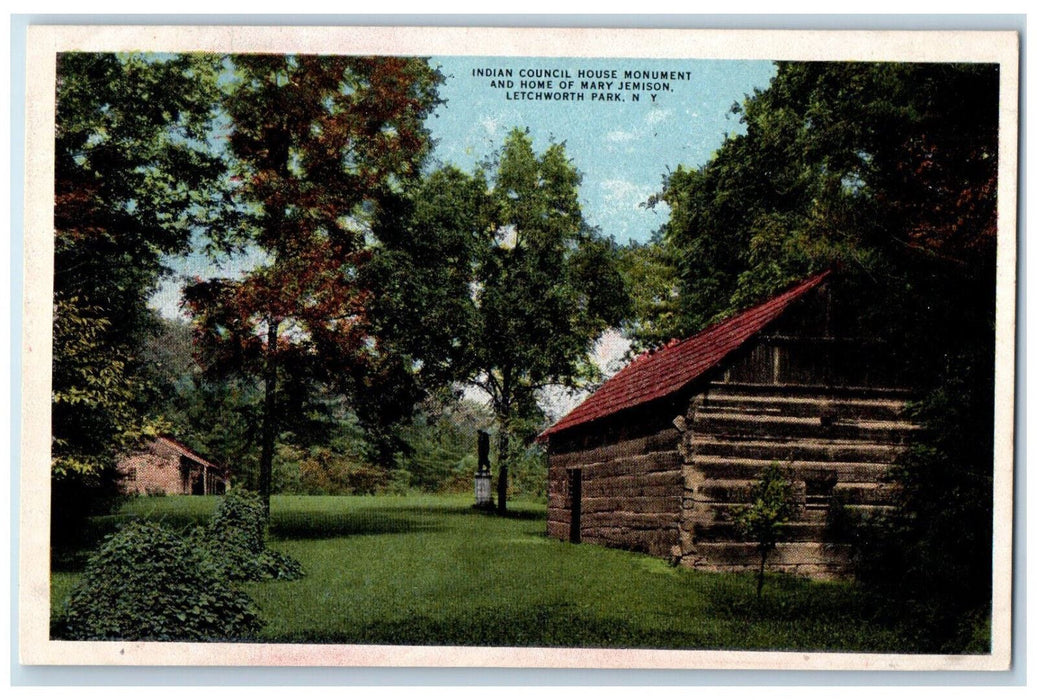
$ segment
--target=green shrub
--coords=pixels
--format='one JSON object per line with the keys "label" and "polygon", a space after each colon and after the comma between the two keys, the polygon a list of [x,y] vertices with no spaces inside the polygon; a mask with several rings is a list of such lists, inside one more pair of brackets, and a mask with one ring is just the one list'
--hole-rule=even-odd
{"label": "green shrub", "polygon": [[267,521],[262,501],[258,495],[244,490],[236,490],[227,494],[216,509],[208,526],[195,534],[194,540],[202,547],[209,550],[213,562],[229,579],[254,581],[268,579],[294,580],[303,576],[301,565],[289,556],[265,548],[265,540]]}
{"label": "green shrub", "polygon": [[82,578],[72,591],[54,625],[54,636],[67,639],[94,640],[207,641],[245,639],[258,632],[262,624],[252,601],[246,594],[235,589],[212,563],[207,553],[170,531],[151,523],[133,522],[107,538],[99,550],[89,559]]}
{"label": "green shrub", "polygon": [[301,461],[299,467],[301,493],[316,495],[371,495],[383,490],[388,479],[386,470],[347,455],[338,455],[326,448],[312,450],[312,455]]}
{"label": "green shrub", "polygon": [[761,473],[750,489],[749,503],[735,511],[738,526],[747,540],[755,543],[759,557],[756,593],[758,599],[762,593],[766,562],[770,553],[776,549],[777,544],[785,539],[788,523],[799,511],[793,486],[786,473],[778,462],[772,462]]}

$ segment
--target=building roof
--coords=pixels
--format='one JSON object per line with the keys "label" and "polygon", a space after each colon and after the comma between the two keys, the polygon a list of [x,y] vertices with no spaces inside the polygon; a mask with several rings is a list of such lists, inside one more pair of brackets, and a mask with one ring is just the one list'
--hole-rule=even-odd
{"label": "building roof", "polygon": [[721,363],[724,359],[777,318],[795,301],[822,282],[830,273],[823,272],[798,283],[780,295],[728,319],[710,326],[695,335],[651,353],[644,353],[603,384],[598,390],[541,435],[542,439],[558,433],[676,393]]}
{"label": "building roof", "polygon": [[180,454],[209,468],[221,470],[223,468],[211,462],[181,443],[167,436],[160,436],[155,439],[154,443],[162,444]]}

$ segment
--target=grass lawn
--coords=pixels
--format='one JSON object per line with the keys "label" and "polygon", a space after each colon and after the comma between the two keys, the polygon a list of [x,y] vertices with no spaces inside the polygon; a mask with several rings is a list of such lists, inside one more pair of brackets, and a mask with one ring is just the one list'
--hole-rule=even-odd
{"label": "grass lawn", "polygon": [[[855,588],[847,584],[814,582],[777,575],[769,577],[762,601],[755,600],[753,575],[711,574],[671,567],[662,559],[589,545],[572,545],[545,537],[545,506],[515,502],[511,517],[501,518],[471,510],[471,497],[273,497],[270,546],[299,559],[307,575],[298,581],[250,583],[243,586],[259,605],[266,624],[258,641],[405,644],[823,650],[854,651],[911,651],[911,644],[892,623],[882,623]],[[160,520],[176,528],[206,521],[218,500],[204,497],[135,498],[118,515],[96,523],[99,533],[133,516]],[[71,568],[52,575],[52,605],[58,606],[79,575]]]}

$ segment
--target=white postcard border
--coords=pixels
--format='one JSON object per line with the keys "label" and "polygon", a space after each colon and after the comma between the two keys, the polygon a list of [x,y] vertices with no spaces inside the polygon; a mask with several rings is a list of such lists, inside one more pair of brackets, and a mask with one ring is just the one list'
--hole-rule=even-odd
{"label": "white postcard border", "polygon": [[[375,27],[119,26],[33,26],[28,29],[27,68],[22,372],[22,401],[19,605],[20,657],[22,664],[74,665],[321,666],[485,667],[827,670],[1006,670],[1011,661],[1014,402],[1015,398],[1016,226],[1018,157],[1018,36],[1012,31],[860,31],[541,28]],[[996,363],[994,575],[991,654],[955,656],[835,653],[376,646],[372,645],[200,644],[53,641],[49,639],[49,493],[51,314],[53,264],[54,90],[56,53],[69,50],[122,51],[316,52],[379,55],[456,55],[645,58],[990,62],[1001,65]]]}

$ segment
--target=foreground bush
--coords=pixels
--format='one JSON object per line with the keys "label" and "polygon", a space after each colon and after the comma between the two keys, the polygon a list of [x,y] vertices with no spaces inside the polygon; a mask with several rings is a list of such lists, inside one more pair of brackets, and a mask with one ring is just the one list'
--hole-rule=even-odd
{"label": "foreground bush", "polygon": [[205,551],[158,525],[136,521],[108,537],[100,549],[89,559],[82,579],[72,592],[54,626],[54,636],[59,638],[89,640],[197,641],[233,640],[251,637],[263,626],[252,601],[245,593],[234,588]]}
{"label": "foreground bush", "polygon": [[231,580],[254,581],[269,579],[293,580],[301,577],[303,572],[300,564],[289,556],[265,548],[267,519],[261,499],[257,494],[241,490],[229,492],[221,501],[207,527],[195,535],[199,547],[207,548],[215,565]]}

